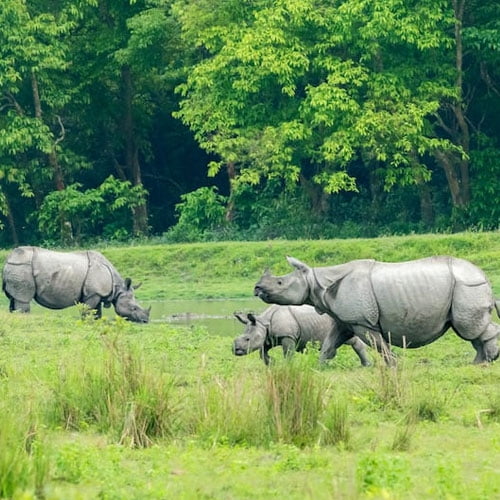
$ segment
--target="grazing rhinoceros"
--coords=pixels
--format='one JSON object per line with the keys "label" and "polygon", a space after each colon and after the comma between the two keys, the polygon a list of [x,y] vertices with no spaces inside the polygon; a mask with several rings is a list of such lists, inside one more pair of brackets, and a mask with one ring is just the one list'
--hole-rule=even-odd
{"label": "grazing rhinoceros", "polygon": [[130,278],[124,280],[110,262],[101,254],[95,251],[67,252],[58,252],[30,246],[23,246],[14,249],[7,258],[3,271],[3,289],[10,301],[9,311],[19,310],[23,312],[29,312],[32,298],[42,306],[53,309],[62,309],[80,303],[86,304],[89,308],[96,311],[96,317],[101,317],[103,304],[106,308],[113,304],[117,314],[132,321],[145,323],[149,321],[150,308],[146,311],[136,302]]}
{"label": "grazing rhinoceros", "polygon": [[466,260],[445,256],[440,256],[399,263],[385,263],[372,260],[356,260],[336,266],[312,268],[292,257],[286,257],[295,270],[285,276],[274,277],[267,270],[255,287],[254,292],[266,303],[289,304],[312,304],[318,312],[327,313],[347,327],[325,339],[323,347],[326,357],[353,335],[358,335],[368,342],[364,334],[372,340],[388,362],[393,362],[388,344],[402,347],[415,348],[434,342],[450,327],[464,340],[470,341],[476,351],[475,363],[490,362],[496,359],[499,353],[497,338],[500,333],[500,325],[492,323],[491,314],[494,307],[500,312],[500,303],[494,299],[491,287],[484,273],[476,266]]}
{"label": "grazing rhinoceros", "polygon": [[[238,356],[246,355],[258,349],[265,364],[269,364],[270,358],[267,352],[273,347],[281,345],[285,357],[296,351],[303,352],[308,341],[318,341],[322,346],[326,336],[331,335],[332,329],[336,332],[341,331],[342,327],[335,319],[327,315],[319,315],[313,307],[305,305],[301,306],[286,306],[272,305],[259,315],[235,313],[235,317],[246,325],[243,334],[235,339],[233,345],[233,353]],[[358,337],[354,336],[345,342],[351,345],[360,359],[362,365],[366,366],[370,364],[366,353],[366,346]],[[323,358],[323,351],[320,356],[322,361],[330,358]],[[331,358],[336,353],[329,352]]]}

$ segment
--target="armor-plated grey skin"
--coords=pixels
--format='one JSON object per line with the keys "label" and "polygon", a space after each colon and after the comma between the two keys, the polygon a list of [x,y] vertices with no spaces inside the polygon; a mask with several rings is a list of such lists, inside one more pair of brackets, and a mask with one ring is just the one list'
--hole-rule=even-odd
{"label": "armor-plated grey skin", "polygon": [[22,246],[14,249],[7,258],[3,271],[3,289],[10,302],[9,308],[11,312],[17,310],[29,313],[32,298],[42,306],[53,309],[61,309],[81,303],[96,311],[96,318],[102,317],[102,305],[109,308],[112,303],[117,314],[135,322],[145,323],[149,321],[150,309],[144,309],[136,302],[130,278],[123,279],[111,263],[101,253],[94,251],[68,252],[58,252],[31,246]]}
{"label": "armor-plated grey skin", "polygon": [[[246,326],[243,334],[236,338],[233,343],[233,353],[238,356],[244,356],[259,349],[261,358],[267,366],[270,361],[268,351],[272,348],[281,344],[285,358],[296,351],[301,352],[305,349],[307,342],[319,342],[322,347],[325,339],[331,334],[332,330],[338,332],[342,327],[336,320],[327,315],[319,315],[312,306],[286,306],[272,305],[259,315],[235,313],[235,317]],[[366,346],[358,337],[354,336],[345,342],[351,345],[358,356],[362,364],[367,367],[370,363],[366,353]],[[325,358],[322,351],[320,360],[324,361],[329,358]]]}
{"label": "armor-plated grey skin", "polygon": [[494,299],[491,286],[484,273],[469,261],[447,256],[436,256],[413,261],[394,263],[385,263],[372,260],[357,260],[336,266],[312,268],[292,257],[287,257],[288,261],[295,269],[292,273],[276,277],[266,271],[255,287],[254,293],[267,303],[286,304],[311,304],[321,313],[327,313],[347,327],[339,333],[331,335],[324,343],[324,350],[333,352],[353,335],[357,335],[367,342],[373,341],[388,363],[394,362],[388,345],[410,348],[415,348],[434,342],[450,327],[464,340],[470,341],[476,352],[475,363],[490,362],[496,359],[499,353],[497,338],[500,333],[500,325],[492,322],[491,315],[494,307],[500,312],[500,302]]}

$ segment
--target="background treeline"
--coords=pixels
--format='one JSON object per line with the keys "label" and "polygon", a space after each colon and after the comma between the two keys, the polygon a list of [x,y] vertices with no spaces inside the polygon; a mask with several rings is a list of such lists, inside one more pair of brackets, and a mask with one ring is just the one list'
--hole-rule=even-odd
{"label": "background treeline", "polygon": [[1,247],[21,243],[66,244],[156,236],[166,241],[190,241],[214,239],[324,238],[470,229],[498,229],[500,216],[500,76],[500,5],[497,0],[177,0],[3,0],[0,12],[0,177]]}

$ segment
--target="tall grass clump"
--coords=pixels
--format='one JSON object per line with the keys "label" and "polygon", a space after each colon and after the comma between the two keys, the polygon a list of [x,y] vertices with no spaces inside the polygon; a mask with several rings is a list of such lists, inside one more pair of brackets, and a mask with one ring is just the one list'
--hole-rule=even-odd
{"label": "tall grass clump", "polygon": [[142,356],[126,345],[119,334],[109,334],[101,337],[100,349],[98,353],[90,352],[81,359],[61,367],[61,374],[53,388],[53,397],[49,418],[57,425],[62,425],[67,429],[83,430],[92,424],[100,432],[109,433],[116,442],[133,447],[147,447],[156,439],[172,436],[178,411],[178,407],[173,394],[174,380],[162,372],[147,367]]}
{"label": "tall grass clump", "polygon": [[348,449],[351,439],[351,434],[349,420],[349,407],[347,402],[347,398],[344,394],[336,393],[331,396],[326,406],[322,420],[319,422],[321,429],[318,441],[320,445],[336,445],[341,444]]}
{"label": "tall grass clump", "polygon": [[221,444],[258,446],[269,442],[271,436],[263,424],[262,411],[262,396],[258,384],[262,383],[260,375],[250,380],[246,377],[237,376],[230,378],[216,376],[208,381],[200,379],[198,383],[198,391],[190,409],[186,409],[186,417],[189,422],[189,432],[198,435],[201,440],[210,446]]}
{"label": "tall grass clump", "polygon": [[43,491],[49,475],[49,458],[46,444],[41,436],[37,425],[33,423],[31,417],[14,412],[4,404],[0,410],[2,414],[0,425],[0,498],[13,498],[15,494],[31,491],[37,498],[43,498]]}
{"label": "tall grass clump", "polygon": [[312,369],[308,356],[296,356],[291,359],[271,366],[267,373],[264,395],[267,423],[274,441],[303,446],[309,445],[317,441],[321,427],[320,423],[326,406],[327,384],[317,371]]}
{"label": "tall grass clump", "polygon": [[373,379],[372,388],[376,401],[382,408],[403,408],[407,399],[409,388],[409,376],[406,368],[404,359],[398,359],[397,363],[391,365],[387,365],[382,357],[375,357],[375,375]]}

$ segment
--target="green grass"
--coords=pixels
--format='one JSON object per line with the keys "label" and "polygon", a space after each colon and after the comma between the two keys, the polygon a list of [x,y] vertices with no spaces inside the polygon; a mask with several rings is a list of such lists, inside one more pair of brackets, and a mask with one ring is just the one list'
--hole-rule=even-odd
{"label": "green grass", "polygon": [[[496,292],[500,295],[500,232],[471,233],[471,232],[448,235],[420,235],[366,239],[316,240],[249,242],[228,242],[181,244],[161,244],[124,247],[96,247],[112,261],[123,277],[130,276],[134,283],[143,282],[137,296],[145,300],[185,298],[238,298],[251,296],[254,284],[267,267],[277,274],[288,273],[291,269],[285,259],[285,255],[291,255],[311,265],[320,266],[333,265],[354,259],[372,258],[384,261],[403,261],[433,255],[451,255],[472,260],[485,271],[495,287]],[[0,261],[2,265],[9,250],[0,250]]]}
{"label": "green grass", "polygon": [[[472,347],[451,333],[423,349],[398,351],[398,367],[386,368],[373,353],[373,367],[362,368],[351,349],[340,349],[337,357],[325,367],[319,366],[315,349],[286,362],[275,354],[275,365],[267,370],[256,353],[239,359],[231,354],[231,340],[201,328],[181,328],[158,322],[138,326],[121,320],[80,320],[77,307],[58,312],[34,307],[31,315],[9,314],[5,297],[0,305],[0,498],[91,499],[257,499],[271,497],[297,499],[423,499],[446,498],[488,499],[500,497],[500,480],[496,465],[500,449],[500,362],[485,366],[470,365],[474,355]],[[145,283],[137,294],[140,300],[248,296],[265,266],[279,273],[288,271],[284,256],[290,254],[314,265],[327,265],[364,257],[395,261],[435,254],[450,254],[467,258],[484,268],[500,296],[500,235],[496,233],[469,233],[450,236],[423,236],[361,240],[169,245],[101,249],[124,275]]]}

